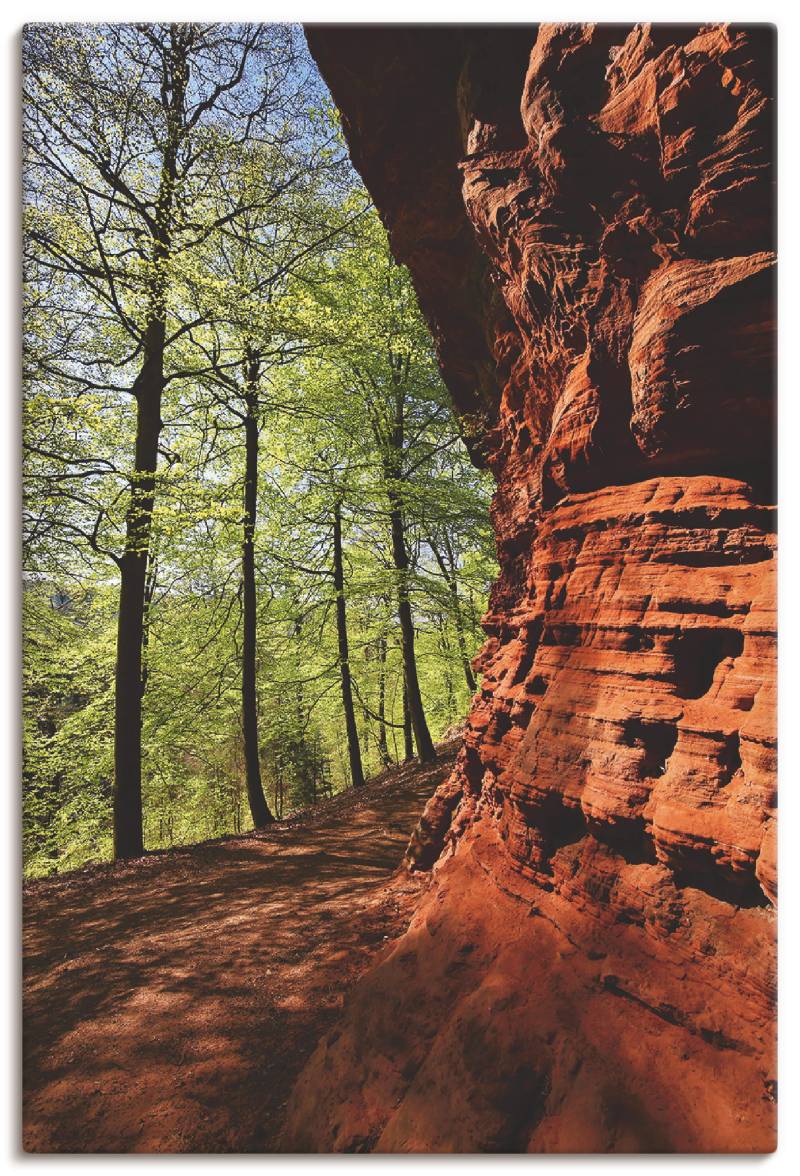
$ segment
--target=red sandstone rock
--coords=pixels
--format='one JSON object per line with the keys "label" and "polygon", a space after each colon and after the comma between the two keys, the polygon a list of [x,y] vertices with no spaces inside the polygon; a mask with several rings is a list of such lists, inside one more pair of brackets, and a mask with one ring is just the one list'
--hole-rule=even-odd
{"label": "red sandstone rock", "polygon": [[484,623],[483,677],[456,772],[431,801],[408,850],[411,866],[435,871],[409,930],[356,989],[340,1025],[317,1050],[294,1093],[285,1146],[295,1150],[470,1151],[764,1151],[774,1146],[775,663],[773,458],[774,360],[772,139],[773,35],[768,28],[567,25],[525,29],[311,29],[308,41],[343,113],[353,157],[385,218],[397,256],[409,265],[475,454],[498,479],[493,512],[502,569]]}

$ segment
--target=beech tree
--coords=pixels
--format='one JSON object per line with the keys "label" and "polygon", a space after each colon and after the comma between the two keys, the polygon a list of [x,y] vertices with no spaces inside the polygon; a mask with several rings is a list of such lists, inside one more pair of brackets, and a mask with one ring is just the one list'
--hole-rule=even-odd
{"label": "beech tree", "polygon": [[[65,275],[76,302],[74,327],[62,352],[40,356],[42,371],[74,386],[75,391],[126,392],[134,400],[136,422],[122,548],[113,555],[120,577],[115,697],[114,833],[116,856],[129,857],[143,853],[141,766],[142,667],[145,597],[165,387],[193,373],[168,367],[167,352],[207,316],[181,321],[172,294],[175,267],[216,232],[250,210],[249,196],[220,216],[207,206],[206,194],[210,173],[225,175],[231,149],[252,138],[280,134],[297,95],[286,85],[296,56],[295,35],[287,26],[101,25],[88,32],[80,26],[28,26],[24,54],[26,186],[33,199],[26,235],[30,279],[44,291],[47,278]],[[109,343],[98,353],[85,353],[81,319],[86,310],[109,321]],[[97,545],[99,526],[88,535]]]}
{"label": "beech tree", "polygon": [[335,277],[316,297],[326,313],[320,328],[325,345],[323,362],[332,369],[334,390],[331,417],[343,433],[353,433],[362,439],[362,466],[373,478],[373,494],[381,498],[391,544],[394,593],[403,654],[405,726],[411,728],[419,760],[429,762],[436,758],[419,683],[412,602],[415,561],[409,542],[409,518],[434,473],[436,456],[456,446],[461,438],[437,370],[430,339],[417,308],[408,273],[394,262],[381,226],[375,220],[364,227],[358,250],[351,250],[336,269]]}
{"label": "beech tree", "polygon": [[333,506],[333,581],[336,598],[336,622],[343,711],[344,711],[352,783],[354,787],[363,787],[364,779],[360,748],[356,724],[352,687],[346,608],[343,546],[342,541],[342,501],[337,498]]}
{"label": "beech tree", "polygon": [[[346,173],[344,156],[322,111],[304,134],[284,135],[279,143],[244,144],[238,151],[239,169],[234,181],[215,185],[221,231],[210,239],[199,257],[190,290],[194,326],[190,332],[192,344],[201,352],[206,365],[197,391],[232,420],[230,426],[218,420],[217,429],[241,432],[244,449],[241,588],[243,621],[242,664],[242,725],[249,804],[255,825],[260,828],[273,820],[265,799],[261,776],[257,692],[257,618],[255,552],[259,490],[259,451],[261,431],[267,419],[290,406],[279,402],[270,381],[273,370],[297,363],[308,347],[296,323],[289,283],[302,274],[307,280],[324,260],[326,248],[364,211],[365,204],[354,211],[339,199]],[[203,319],[201,306],[214,305],[214,312]],[[290,407],[296,412],[304,411],[295,396]]]}

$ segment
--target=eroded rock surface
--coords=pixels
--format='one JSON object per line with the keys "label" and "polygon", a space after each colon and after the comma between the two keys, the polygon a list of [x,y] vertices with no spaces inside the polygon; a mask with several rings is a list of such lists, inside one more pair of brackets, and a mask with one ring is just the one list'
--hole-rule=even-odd
{"label": "eroded rock surface", "polygon": [[311,28],[308,42],[343,114],[353,157],[385,219],[397,257],[409,265],[474,454],[497,478],[493,511],[501,569],[484,623],[483,676],[456,771],[432,799],[408,849],[410,868],[433,869],[432,882],[406,934],[357,988],[341,1023],[319,1048],[295,1090],[285,1144],[288,1150],[471,1151],[764,1151],[774,1146],[775,658],[774,519],[773,34],[767,27],[547,25],[536,28]]}

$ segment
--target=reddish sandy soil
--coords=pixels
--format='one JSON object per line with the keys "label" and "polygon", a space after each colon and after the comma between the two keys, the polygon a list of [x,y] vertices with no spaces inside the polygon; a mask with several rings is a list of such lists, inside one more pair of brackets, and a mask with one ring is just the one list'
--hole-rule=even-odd
{"label": "reddish sandy soil", "polygon": [[33,1152],[263,1152],[279,1150],[284,1108],[295,1077],[343,1003],[345,993],[381,949],[404,930],[422,882],[397,870],[410,833],[427,799],[453,763],[450,748],[433,770],[398,768],[375,778],[358,797],[346,793],[310,815],[284,822],[269,831],[148,856],[127,866],[92,868],[26,886],[24,901],[24,1147]]}

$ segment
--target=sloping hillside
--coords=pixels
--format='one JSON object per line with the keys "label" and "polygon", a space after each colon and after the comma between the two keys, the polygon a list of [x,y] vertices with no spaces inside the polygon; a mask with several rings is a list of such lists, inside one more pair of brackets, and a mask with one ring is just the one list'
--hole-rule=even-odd
{"label": "sloping hillside", "polygon": [[91,868],[26,887],[24,902],[25,1148],[35,1152],[114,1151],[174,1152],[271,1151],[277,1147],[285,1102],[295,1077],[340,1008],[347,989],[386,944],[405,928],[415,896],[426,883],[397,871],[410,833],[428,797],[452,768],[456,744],[443,747],[436,767],[404,766],[382,773],[357,794],[352,792],[264,832],[151,855],[124,866]]}

